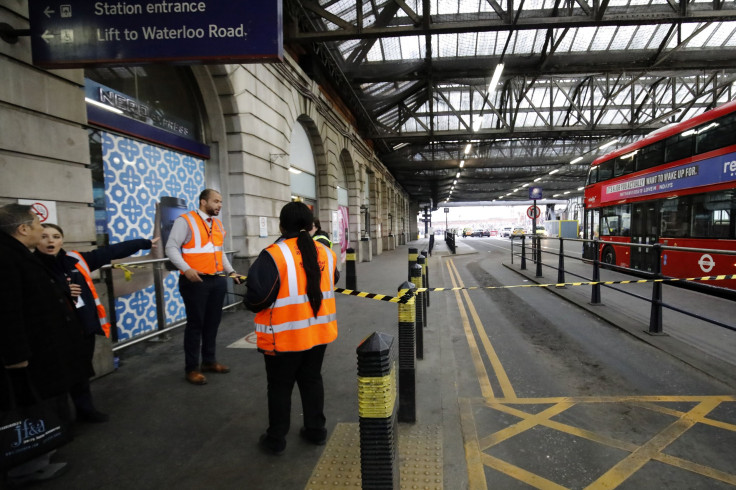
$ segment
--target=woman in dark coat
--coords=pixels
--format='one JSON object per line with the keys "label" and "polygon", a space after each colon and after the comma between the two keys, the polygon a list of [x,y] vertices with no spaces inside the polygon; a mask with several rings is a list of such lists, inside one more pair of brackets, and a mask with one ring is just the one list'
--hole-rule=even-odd
{"label": "woman in dark coat", "polygon": [[[86,377],[72,386],[70,391],[75,404],[78,420],[89,422],[104,422],[108,420],[108,415],[98,411],[94,406],[90,390],[89,377],[93,376],[92,359],[94,353],[95,335],[105,335],[102,326],[93,293],[79,269],[78,259],[69,254],[62,248],[64,235],[62,228],[55,224],[45,223],[43,233],[35,254],[52,272],[58,281],[68,282],[76,305],[76,314],[85,331],[82,343],[86,372]],[[82,257],[90,272],[94,271],[116,259],[125,258],[143,249],[150,249],[159,240],[138,239],[126,241],[86,252],[74,252]]]}
{"label": "woman in dark coat", "polygon": [[[0,310],[2,317],[0,324],[0,409],[9,408],[11,388],[19,405],[31,403],[35,400],[28,394],[30,385],[43,400],[67,393],[71,385],[83,378],[81,358],[82,331],[75,314],[68,287],[59,283],[45,266],[30,251],[40,240],[42,229],[37,216],[31,214],[29,206],[10,204],[0,208],[0,269],[3,273],[3,279],[0,283]],[[47,479],[61,473],[66,463],[49,464],[47,457],[44,468],[33,468],[31,476],[40,476]],[[66,399],[61,397],[58,409],[63,417],[69,418]]]}

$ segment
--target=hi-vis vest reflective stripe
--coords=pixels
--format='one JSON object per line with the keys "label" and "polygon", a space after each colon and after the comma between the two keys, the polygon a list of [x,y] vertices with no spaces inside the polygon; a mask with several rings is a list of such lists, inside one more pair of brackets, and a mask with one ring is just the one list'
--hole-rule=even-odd
{"label": "hi-vis vest reflective stripe", "polygon": [[279,271],[280,287],[276,301],[268,308],[257,313],[255,318],[258,349],[268,352],[287,352],[304,351],[318,345],[327,344],[335,340],[337,336],[337,327],[334,288],[334,276],[336,265],[336,254],[319,242],[315,242],[321,273],[320,288],[322,292],[322,303],[315,318],[307,295],[306,274],[300,262],[294,259],[300,257],[295,237],[269,246],[266,250],[272,257]]}
{"label": "hi-vis vest reflective stripe", "polygon": [[190,227],[191,238],[188,242],[182,245],[182,257],[191,268],[204,273],[211,274],[223,271],[222,250],[225,234],[224,228],[219,219],[213,217],[211,230],[196,210],[182,215]]}
{"label": "hi-vis vest reflective stripe", "polygon": [[101,302],[91,277],[91,271],[87,263],[81,254],[76,251],[71,251],[66,254],[78,260],[75,267],[79,270],[90,290],[94,299],[97,312],[101,327],[106,337],[110,338],[110,324],[107,319],[105,309]]}
{"label": "hi-vis vest reflective stripe", "polygon": [[329,237],[325,235],[314,235],[313,238],[314,241],[321,243],[329,248],[331,248],[333,244]]}

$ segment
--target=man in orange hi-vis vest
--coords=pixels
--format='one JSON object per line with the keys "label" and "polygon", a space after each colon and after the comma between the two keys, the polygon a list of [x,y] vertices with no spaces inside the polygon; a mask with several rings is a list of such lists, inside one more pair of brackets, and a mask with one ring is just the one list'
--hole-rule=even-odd
{"label": "man in orange hi-vis vest", "polygon": [[313,240],[309,233],[313,225],[312,211],[302,202],[291,202],[284,206],[280,214],[281,237],[263,251],[252,265],[246,278],[248,288],[244,302],[249,310],[256,312],[255,322],[258,350],[263,353],[266,367],[269,427],[259,440],[260,446],[269,453],[277,454],[284,451],[290,424],[291,399],[294,383],[298,385],[303,407],[303,426],[299,435],[310,443],[322,446],[326,441],[326,422],[324,414],[324,391],[321,368],[327,344],[333,342],[338,335],[337,326],[334,287],[339,278],[336,253],[321,243]]}
{"label": "man in orange hi-vis vest", "polygon": [[199,209],[184,214],[175,220],[165,248],[166,255],[180,271],[179,290],[185,305],[187,319],[184,336],[185,366],[186,380],[195,385],[204,385],[208,381],[202,372],[227,373],[231,370],[216,360],[216,337],[222,314],[223,303],[227,288],[226,276],[230,276],[238,285],[241,281],[223,252],[225,232],[222,222],[216,218],[219,214],[223,203],[221,194],[213,189],[206,189],[199,195]]}

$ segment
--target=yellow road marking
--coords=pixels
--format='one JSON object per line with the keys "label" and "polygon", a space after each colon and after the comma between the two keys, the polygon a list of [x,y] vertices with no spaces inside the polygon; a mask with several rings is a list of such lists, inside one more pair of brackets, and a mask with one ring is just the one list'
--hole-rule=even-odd
{"label": "yellow road marking", "polygon": [[562,490],[567,488],[543,477],[528,471],[487,454],[483,453],[482,458],[484,464],[531,486],[539,489]]}
{"label": "yellow road marking", "polygon": [[586,488],[590,489],[607,488],[615,488],[644,466],[647,462],[660,454],[662,450],[674,441],[718,406],[721,402],[713,399],[709,399],[702,402],[652,438],[627,457],[614,466],[607,472]]}
{"label": "yellow road marking", "polygon": [[687,460],[666,454],[661,453],[654,457],[653,459],[672,466],[681,468],[703,476],[728,483],[732,485],[736,485],[736,475],[731,474],[703,465]]}
{"label": "yellow road marking", "polygon": [[[480,439],[480,444],[481,450],[485,450],[504,441],[538,425],[543,421],[561,413],[575,405],[574,403],[561,402],[536,414],[525,414],[523,420],[511,426],[496,432],[487,437]],[[489,403],[489,407],[500,409],[499,403]]]}
{"label": "yellow road marking", "polygon": [[487,490],[487,485],[482,460],[481,461],[482,454],[478,444],[477,433],[471,404],[469,399],[464,398],[459,400],[461,425],[463,434],[464,447],[468,472],[468,485],[470,490]]}
{"label": "yellow road marking", "polygon": [[[479,382],[482,396],[486,399],[493,399],[494,395],[487,372],[484,365],[467,316],[459,291],[455,291],[456,300],[460,311],[461,320],[466,337],[470,350],[471,356],[475,369],[477,378]],[[447,265],[453,285],[456,284],[455,276],[449,262]]]}
{"label": "yellow road marking", "polygon": [[[475,307],[466,290],[463,290],[464,297],[479,336],[491,364],[494,373],[501,387],[502,392],[507,399],[515,399],[516,395],[511,383],[503,366],[491,343],[489,338]],[[454,269],[457,279],[457,283],[463,286],[462,280],[452,260],[448,260],[448,265]]]}

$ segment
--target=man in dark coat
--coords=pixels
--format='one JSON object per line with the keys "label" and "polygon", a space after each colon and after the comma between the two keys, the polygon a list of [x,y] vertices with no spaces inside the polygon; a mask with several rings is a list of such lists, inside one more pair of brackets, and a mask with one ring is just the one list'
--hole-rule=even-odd
{"label": "man in dark coat", "polygon": [[[43,229],[38,219],[29,206],[10,204],[0,208],[0,268],[3,272],[3,279],[0,283],[0,310],[3,316],[0,328],[0,409],[7,408],[10,402],[10,389],[14,391],[17,403],[27,403],[29,383],[39,395],[43,399],[67,393],[70,386],[84,375],[84,357],[80,352],[82,341],[82,330],[76,319],[68,286],[58,283],[31,251],[39,242]],[[9,475],[22,481],[52,478],[64,469],[65,463],[50,464],[47,457],[44,465],[33,467],[27,475],[11,469]],[[58,404],[61,411],[69,412],[65,404]]]}

